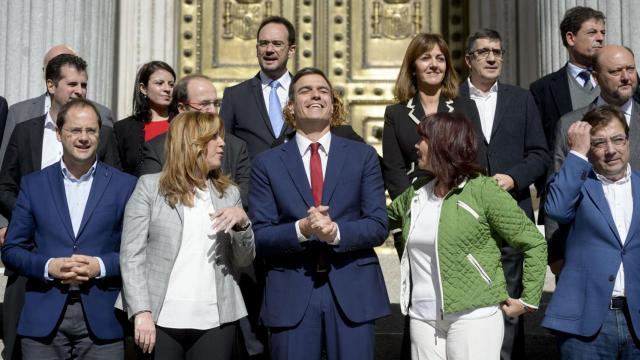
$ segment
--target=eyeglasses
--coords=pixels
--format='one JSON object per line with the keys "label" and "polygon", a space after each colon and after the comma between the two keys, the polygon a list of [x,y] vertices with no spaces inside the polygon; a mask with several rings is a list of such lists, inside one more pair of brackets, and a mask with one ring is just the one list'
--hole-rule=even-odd
{"label": "eyeglasses", "polygon": [[489,53],[492,53],[495,59],[502,59],[505,54],[506,54],[506,50],[502,49],[486,48],[480,48],[482,49],[477,49],[469,52],[468,55],[475,55],[477,59],[486,59],[489,55]]}
{"label": "eyeglasses", "polygon": [[266,40],[261,40],[257,42],[257,46],[261,48],[266,48],[270,45],[269,44],[273,45],[273,47],[279,50],[283,49],[287,44],[286,42],[277,40],[272,41]]}
{"label": "eyeglasses", "polygon": [[627,136],[622,135],[618,135],[608,139],[602,138],[596,138],[591,141],[591,147],[598,150],[602,150],[607,148],[609,142],[614,146],[618,147],[626,145],[628,139]]}
{"label": "eyeglasses", "polygon": [[215,100],[198,102],[188,102],[184,103],[184,104],[189,106],[197,111],[209,110],[218,109],[220,108],[222,104],[222,100],[218,99]]}
{"label": "eyeglasses", "polygon": [[74,137],[78,137],[82,135],[84,132],[87,136],[91,137],[94,137],[98,136],[99,130],[96,128],[72,128],[70,129],[64,128],[61,129],[71,134]]}

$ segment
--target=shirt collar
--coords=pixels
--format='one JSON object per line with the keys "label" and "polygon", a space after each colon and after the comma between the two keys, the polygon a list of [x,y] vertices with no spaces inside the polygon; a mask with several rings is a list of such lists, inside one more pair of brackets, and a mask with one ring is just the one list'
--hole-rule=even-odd
{"label": "shirt collar", "polygon": [[55,131],[57,128],[56,124],[53,120],[49,111],[48,113],[47,111],[44,126],[45,129],[50,129]]}
{"label": "shirt collar", "polygon": [[260,71],[259,75],[261,83],[261,85],[263,89],[269,86],[272,81],[276,80],[279,82],[280,86],[284,88],[286,90],[288,90],[291,82],[291,76],[289,72],[287,70],[280,78],[276,79],[272,79],[265,74],[264,72]]}
{"label": "shirt collar", "polygon": [[[619,108],[625,115],[630,116],[631,116],[632,109],[633,103],[633,98],[631,98],[621,106]],[[596,102],[596,106],[598,107],[602,106],[609,105],[601,96],[598,96]]]}
{"label": "shirt collar", "polygon": [[467,80],[469,88],[470,95],[482,97],[487,97],[492,95],[493,94],[497,93],[498,89],[498,81],[495,82],[490,89],[488,93],[486,93],[474,86],[469,77]]}
{"label": "shirt collar", "polygon": [[45,94],[44,109],[44,113],[48,113],[51,106],[51,99],[49,95],[48,90]]}
{"label": "shirt collar", "polygon": [[68,169],[62,157],[60,161],[60,162],[62,174],[64,178],[70,181],[75,182],[79,182],[89,180],[87,179],[92,178],[95,172],[96,167],[97,163],[97,157],[90,169],[84,174],[77,179],[74,176]]}
{"label": "shirt collar", "polygon": [[631,177],[631,169],[630,164],[627,164],[627,165],[624,177],[616,181],[613,181],[600,174],[594,171],[598,180],[602,183],[605,184],[615,184],[619,185],[624,184],[630,181]]}
{"label": "shirt collar", "polygon": [[571,78],[577,79],[579,74],[583,71],[586,70],[592,70],[589,68],[582,68],[570,62],[567,63],[567,68],[569,72],[569,74],[573,77]]}
{"label": "shirt collar", "polygon": [[[298,132],[296,132],[295,138],[301,156],[304,156],[306,152],[310,149],[310,144],[313,142]],[[316,142],[320,143],[320,150],[328,154],[331,140],[331,131],[329,131]]]}

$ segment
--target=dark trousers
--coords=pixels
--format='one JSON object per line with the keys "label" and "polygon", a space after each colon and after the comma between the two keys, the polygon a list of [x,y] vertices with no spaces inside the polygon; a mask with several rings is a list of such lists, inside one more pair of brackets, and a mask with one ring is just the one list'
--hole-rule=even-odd
{"label": "dark trousers", "polygon": [[52,335],[46,338],[39,338],[21,337],[20,341],[23,359],[29,360],[87,359],[104,360],[120,359],[124,358],[124,345],[122,339],[105,341],[97,339],[89,332],[81,302],[77,299],[68,301],[63,312],[62,318],[56,330]]}
{"label": "dark trousers", "polygon": [[27,278],[19,276],[15,273],[9,273],[9,270],[5,270],[7,274],[7,282],[5,290],[3,308],[3,335],[4,349],[2,355],[4,360],[22,359],[19,342],[17,340],[17,328],[24,301]]}
{"label": "dark trousers", "polygon": [[236,359],[233,351],[238,328],[236,322],[225,324],[217,328],[207,330],[185,329],[179,329],[167,328],[156,326],[156,343],[152,358],[156,360],[229,360]]}
{"label": "dark trousers", "polygon": [[[501,360],[512,360],[524,359],[524,329],[523,316],[513,318],[506,316],[503,312],[504,320],[504,334],[503,345],[501,349]],[[506,246],[501,249],[502,256],[501,259],[507,287],[507,291],[510,297],[516,299],[520,298],[522,291],[523,259],[523,255],[519,250]]]}

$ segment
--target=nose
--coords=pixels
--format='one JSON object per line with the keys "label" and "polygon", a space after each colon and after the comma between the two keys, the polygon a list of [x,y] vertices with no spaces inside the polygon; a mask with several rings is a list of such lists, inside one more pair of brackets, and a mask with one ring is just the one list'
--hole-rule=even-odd
{"label": "nose", "polygon": [[419,150],[419,146],[420,142],[416,142],[418,143],[414,144],[414,148],[417,150]]}
{"label": "nose", "polygon": [[604,34],[601,32],[597,32],[595,38],[595,40],[600,42],[604,41]]}

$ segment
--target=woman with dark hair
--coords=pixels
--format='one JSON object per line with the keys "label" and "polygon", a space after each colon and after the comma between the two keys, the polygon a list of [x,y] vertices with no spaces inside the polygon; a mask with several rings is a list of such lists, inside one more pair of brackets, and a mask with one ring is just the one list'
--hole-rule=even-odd
{"label": "woman with dark hair", "polygon": [[[440,34],[420,33],[412,40],[406,51],[394,89],[394,98],[399,102],[386,108],[382,145],[383,153],[383,173],[386,187],[392,199],[404,191],[415,177],[419,176],[416,166],[417,159],[414,146],[418,140],[416,126],[424,116],[438,112],[461,112],[478,124],[480,124],[478,112],[474,102],[469,99],[458,97],[458,75],[453,67],[448,45]],[[478,154],[478,159],[481,164],[485,163],[484,154]]]}
{"label": "woman with dark hair", "polygon": [[[494,179],[481,175],[481,169],[476,163],[476,137],[470,121],[461,113],[436,113],[426,117],[418,126],[418,140],[415,146],[419,168],[426,172],[428,176],[419,178],[389,205],[389,226],[392,232],[401,232],[402,236],[396,246],[401,258],[401,311],[410,317],[411,359],[499,359],[503,335],[503,311],[509,316],[516,316],[536,309],[540,299],[546,271],[546,244],[542,235],[509,194],[497,186]],[[522,251],[525,255],[522,298],[518,299],[508,298],[500,257],[500,248],[502,241]]]}
{"label": "woman with dark hair", "polygon": [[118,144],[118,150],[123,171],[135,176],[135,171],[143,158],[142,153],[143,143],[167,131],[170,117],[176,113],[171,107],[173,89],[176,78],[175,72],[167,63],[160,61],[152,61],[142,65],[137,74],[134,88],[133,103],[133,115],[114,123],[114,130]]}
{"label": "woman with dark hair", "polygon": [[123,291],[116,306],[125,310],[134,322],[134,341],[146,354],[155,350],[154,359],[233,359],[233,347],[240,318],[248,316],[238,282],[241,268],[251,264],[255,256],[254,237],[250,222],[242,207],[239,190],[221,170],[224,147],[224,126],[217,114],[184,111],[172,120],[165,145],[166,160],[161,173],[141,176],[125,210],[120,256]]}

